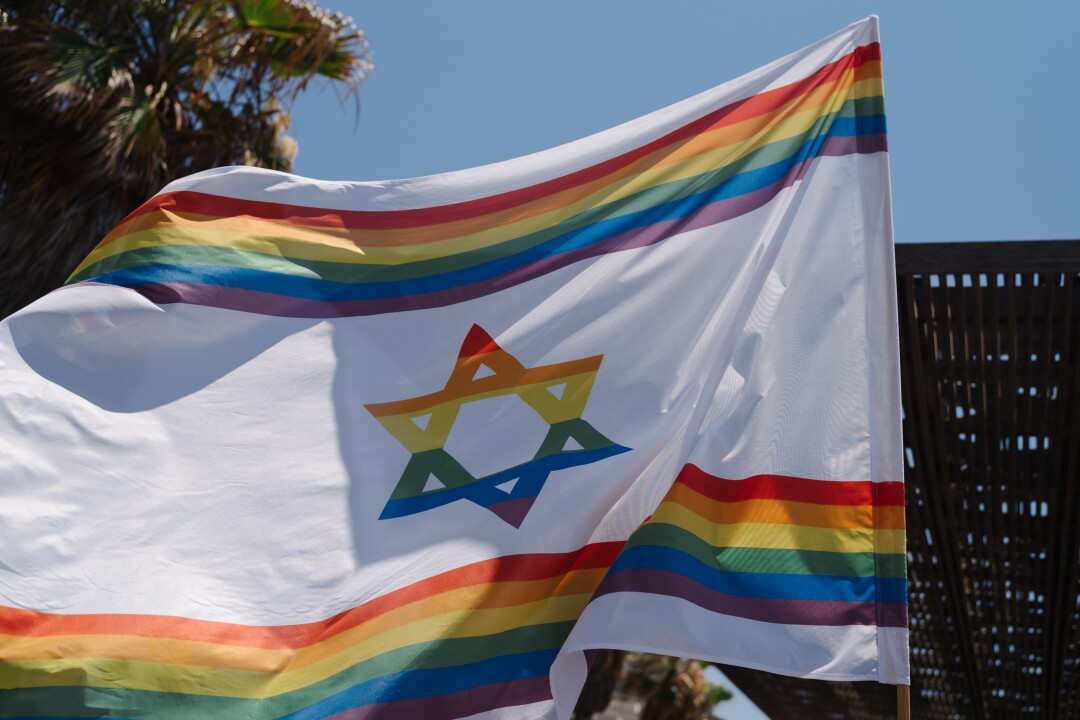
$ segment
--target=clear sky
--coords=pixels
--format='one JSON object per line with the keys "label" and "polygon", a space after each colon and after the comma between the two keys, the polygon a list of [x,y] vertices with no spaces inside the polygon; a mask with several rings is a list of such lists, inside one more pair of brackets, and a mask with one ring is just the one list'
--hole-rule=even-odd
{"label": "clear sky", "polygon": [[[324,6],[350,14],[370,36],[377,68],[360,93],[360,119],[330,91],[311,90],[294,105],[293,130],[301,145],[295,172],[320,179],[376,180],[436,173],[504,160],[583,137],[693,95],[815,41],[871,13],[880,15],[893,178],[896,237],[899,242],[1080,238],[1080,55],[1076,38],[1080,25],[1080,2],[861,2],[856,0],[731,2],[696,0],[550,0],[534,3],[501,0],[409,1],[318,0]],[[719,708],[726,720],[751,720],[763,716],[744,700]]]}
{"label": "clear sky", "polygon": [[300,149],[295,172],[320,179],[373,180],[429,174],[494,162],[548,148],[610,127],[707,89],[808,44],[872,12],[880,15],[893,176],[896,237],[900,242],[1080,237],[1080,133],[1080,56],[1076,37],[1080,26],[1080,2],[863,2],[852,0],[761,2],[665,0],[548,0],[540,4],[502,0],[408,1],[319,0],[324,6],[350,14],[370,36],[377,68],[362,90],[360,119],[329,90],[312,89],[295,104],[293,122]]}

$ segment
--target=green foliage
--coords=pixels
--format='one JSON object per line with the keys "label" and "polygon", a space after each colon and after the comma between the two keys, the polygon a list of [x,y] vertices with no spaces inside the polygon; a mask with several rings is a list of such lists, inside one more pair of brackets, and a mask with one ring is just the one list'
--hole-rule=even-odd
{"label": "green foliage", "polygon": [[113,142],[117,144],[116,154],[124,160],[152,157],[159,152],[163,139],[161,120],[157,110],[168,84],[163,83],[157,94],[152,98],[140,93],[121,99],[114,124]]}
{"label": "green foliage", "polygon": [[47,71],[53,87],[52,91],[66,94],[95,93],[106,89],[115,82],[123,82],[126,78],[126,70],[120,57],[128,48],[123,46],[104,47],[94,43],[77,33],[65,28],[58,32],[52,40],[52,66]]}
{"label": "green foliage", "polygon": [[728,689],[723,686],[712,683],[708,683],[707,690],[707,701],[710,708],[722,702],[731,700],[734,696]]}
{"label": "green foliage", "polygon": [[235,10],[235,22],[238,28],[249,30],[256,30],[283,38],[294,39],[309,31],[310,27],[298,22],[294,15],[286,5],[275,0],[244,0],[234,4]]}
{"label": "green foliage", "polygon": [[288,135],[288,105],[315,77],[355,91],[372,68],[366,38],[350,19],[303,0],[14,0],[0,0],[0,219],[0,318],[61,283],[73,267],[113,225],[172,179],[216,166],[246,164],[289,170],[297,145]]}
{"label": "green foliage", "polygon": [[575,720],[586,720],[605,709],[613,697],[631,698],[642,705],[641,720],[705,720],[712,717],[716,704],[732,699],[733,695],[724,687],[706,681],[705,669],[710,663],[647,653],[601,650],[596,655],[574,713]]}

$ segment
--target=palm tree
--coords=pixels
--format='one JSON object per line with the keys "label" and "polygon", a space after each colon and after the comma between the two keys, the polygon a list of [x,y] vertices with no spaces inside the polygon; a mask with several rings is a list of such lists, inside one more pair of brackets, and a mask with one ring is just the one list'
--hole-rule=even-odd
{"label": "palm tree", "polygon": [[585,683],[574,711],[574,720],[588,720],[605,711],[612,699],[618,697],[623,701],[634,700],[640,703],[640,720],[706,720],[714,717],[713,710],[717,704],[732,699],[733,695],[724,687],[709,682],[705,674],[705,668],[709,663],[660,655],[612,650],[600,650],[593,656]]}
{"label": "palm tree", "polygon": [[355,91],[372,67],[366,38],[350,19],[301,0],[0,0],[0,318],[59,285],[93,245],[128,213],[172,179],[215,166],[245,164],[288,170],[297,148],[287,133],[290,102],[316,77],[326,78],[349,93]]}

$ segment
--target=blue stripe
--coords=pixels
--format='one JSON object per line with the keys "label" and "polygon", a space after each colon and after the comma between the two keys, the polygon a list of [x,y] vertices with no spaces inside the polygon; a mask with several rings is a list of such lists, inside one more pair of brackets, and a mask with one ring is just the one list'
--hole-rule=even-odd
{"label": "blue stripe", "polygon": [[491,279],[544,259],[599,243],[617,234],[647,227],[655,223],[684,218],[708,205],[762,189],[781,181],[799,163],[817,156],[828,137],[846,137],[884,132],[885,119],[883,115],[853,118],[836,118],[827,131],[804,142],[796,152],[784,161],[741,173],[707,191],[632,213],[603,220],[563,234],[520,253],[438,275],[389,282],[347,283],[227,266],[190,264],[163,264],[124,269],[85,280],[129,287],[166,283],[188,283],[217,285],[319,301],[369,300],[407,296],[450,289]]}
{"label": "blue stripe", "polygon": [[276,720],[319,720],[333,714],[372,704],[446,695],[482,686],[547,675],[558,652],[558,648],[496,657],[470,664],[444,668],[407,671],[363,682],[290,714],[281,716]]}
{"label": "blue stripe", "polygon": [[[564,452],[535,459],[514,467],[480,479],[473,483],[457,487],[438,490],[417,496],[389,500],[379,519],[400,517],[421,512],[462,499],[468,499],[485,507],[516,497],[535,497],[540,491],[546,478],[552,472],[593,463],[630,450],[617,444],[610,447],[584,451]],[[515,486],[515,493],[512,497],[494,487],[519,477],[522,487]]]}
{"label": "blue stripe", "polygon": [[880,596],[876,598],[879,602],[907,603],[907,579],[865,577],[733,572],[706,565],[696,558],[672,547],[644,545],[623,550],[612,565],[609,573],[638,568],[660,570],[682,574],[715,591],[742,597],[773,599],[860,602],[875,602],[875,587]]}

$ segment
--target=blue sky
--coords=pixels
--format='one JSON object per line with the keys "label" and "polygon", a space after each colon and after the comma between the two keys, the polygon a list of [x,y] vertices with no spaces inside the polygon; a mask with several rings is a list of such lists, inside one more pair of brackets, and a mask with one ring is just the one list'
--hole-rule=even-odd
{"label": "blue sky", "polygon": [[351,102],[341,103],[334,91],[313,87],[294,104],[293,128],[300,145],[295,172],[320,179],[374,180],[429,174],[489,163],[541,150],[599,131],[702,91],[810,43],[870,13],[880,15],[893,174],[896,237],[899,242],[1080,237],[1080,134],[1080,56],[1075,52],[1080,3],[908,2],[765,2],[586,0],[535,3],[476,0],[450,2],[319,0],[324,5],[351,15],[370,36],[377,68],[361,92],[358,123]]}
{"label": "blue sky", "polygon": [[[610,127],[712,87],[810,43],[872,12],[880,15],[893,176],[896,237],[899,242],[1080,238],[1080,55],[1075,51],[1080,2],[925,2],[735,2],[675,0],[549,0],[543,3],[467,0],[451,2],[319,0],[324,6],[350,14],[370,36],[377,68],[360,93],[360,118],[330,90],[312,89],[293,108],[293,132],[300,142],[297,173],[322,179],[369,180],[417,176],[489,163],[545,149]],[[719,708],[726,720],[752,720],[764,717],[744,699]]]}

